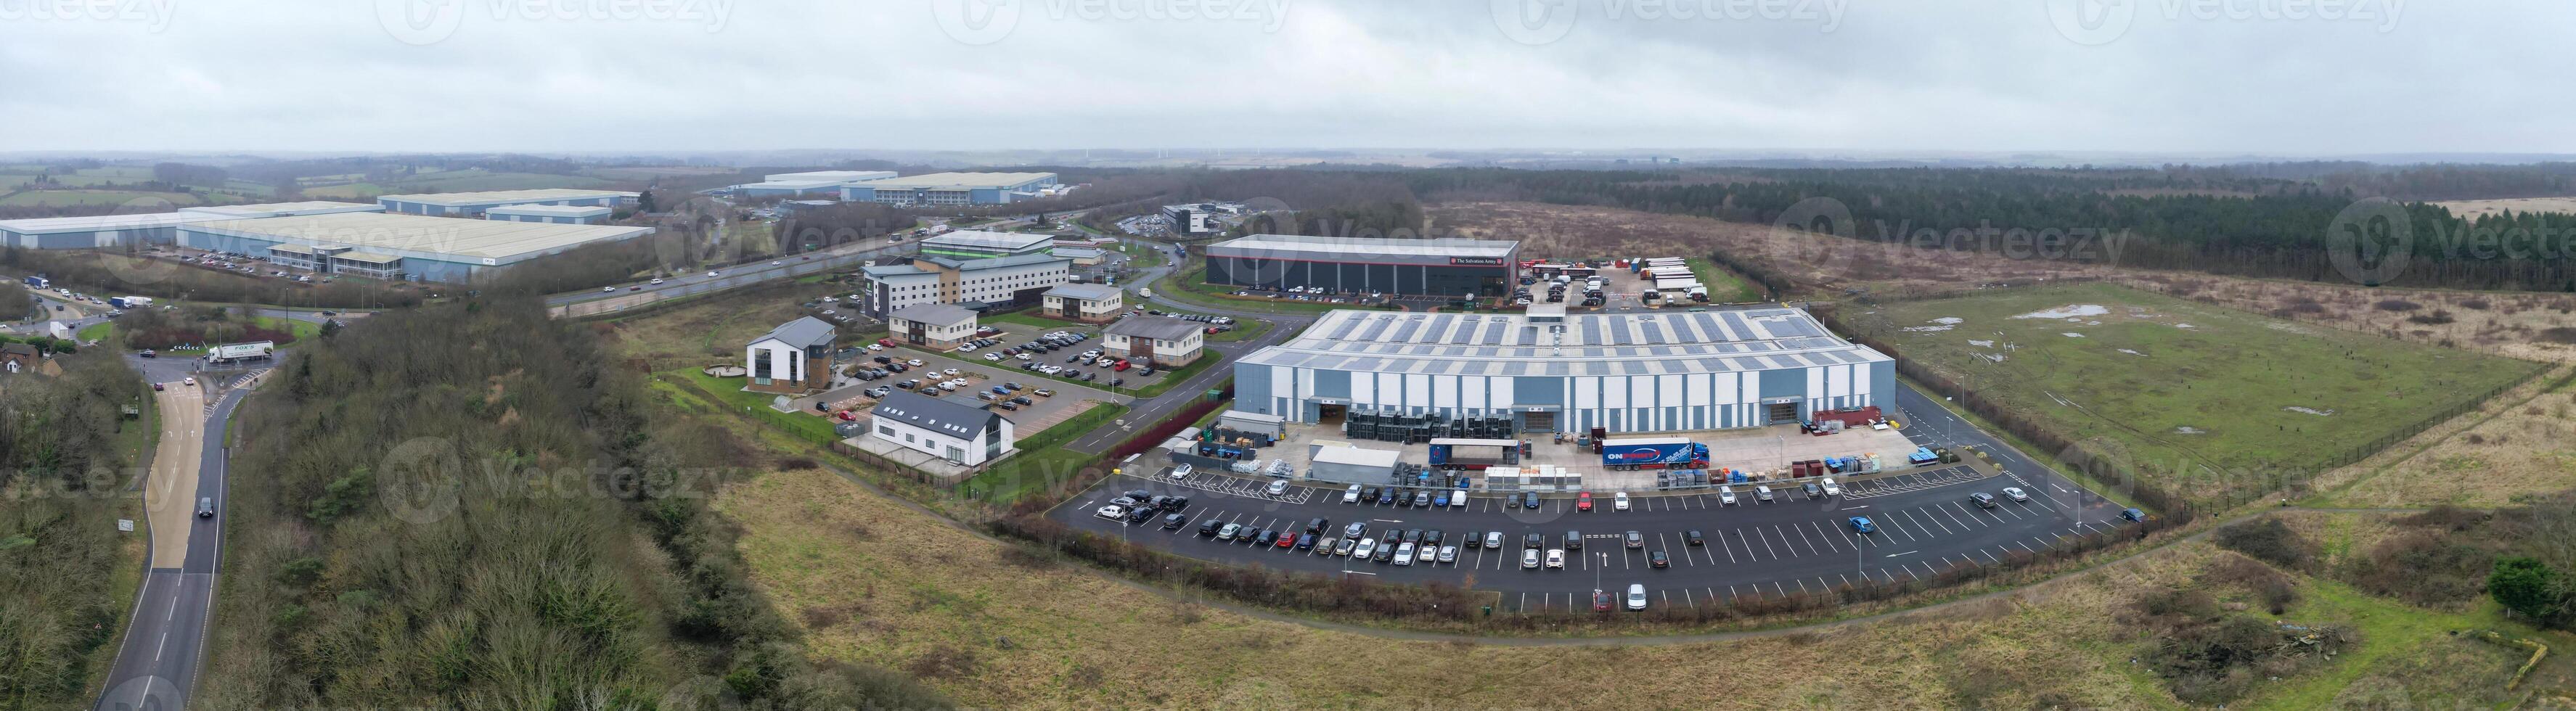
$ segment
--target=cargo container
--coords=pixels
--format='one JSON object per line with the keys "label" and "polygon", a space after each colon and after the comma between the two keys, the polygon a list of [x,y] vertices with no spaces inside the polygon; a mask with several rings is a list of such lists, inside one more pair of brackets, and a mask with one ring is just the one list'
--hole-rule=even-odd
{"label": "cargo container", "polygon": [[148,297],[134,296],[110,297],[109,304],[113,307],[120,309],[133,309],[151,305],[154,300]]}
{"label": "cargo container", "polygon": [[50,288],[50,280],[42,276],[29,276],[24,278],[24,282],[26,286],[37,289],[43,289]]}
{"label": "cargo container", "polygon": [[1447,469],[1465,469],[1518,464],[1524,444],[1516,440],[1496,439],[1434,438],[1429,442],[1429,460],[1432,467]]}
{"label": "cargo container", "polygon": [[1708,466],[1709,450],[1705,445],[1682,438],[1628,438],[1603,441],[1600,450],[1604,466],[1616,469],[1664,468],[1704,468]]}

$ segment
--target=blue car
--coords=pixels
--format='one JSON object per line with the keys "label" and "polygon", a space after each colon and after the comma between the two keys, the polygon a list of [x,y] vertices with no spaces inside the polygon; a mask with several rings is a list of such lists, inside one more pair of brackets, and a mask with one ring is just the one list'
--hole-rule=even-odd
{"label": "blue car", "polygon": [[2122,518],[2135,522],[2142,522],[2145,516],[2142,510],[2135,508],[2126,508],[2121,513]]}
{"label": "blue car", "polygon": [[1539,497],[1535,492],[1525,493],[1524,502],[1525,508],[1532,509],[1536,509],[1540,507],[1540,501]]}
{"label": "blue car", "polygon": [[1862,516],[1854,516],[1849,518],[1849,524],[1854,531],[1861,534],[1869,534],[1875,532],[1875,527],[1872,521],[1868,517]]}
{"label": "blue car", "polygon": [[1445,507],[1449,505],[1449,494],[1445,493],[1435,495],[1434,506]]}

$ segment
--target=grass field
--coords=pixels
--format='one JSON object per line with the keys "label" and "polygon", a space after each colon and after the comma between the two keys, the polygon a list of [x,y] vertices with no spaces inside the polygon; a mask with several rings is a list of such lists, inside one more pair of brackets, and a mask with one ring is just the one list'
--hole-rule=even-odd
{"label": "grass field", "polygon": [[2440,504],[2474,507],[2504,506],[2576,487],[2576,453],[2569,450],[2565,434],[2576,426],[2576,393],[2567,379],[2570,369],[2563,368],[2496,399],[2454,429],[2429,432],[2394,449],[2388,459],[2333,472],[2318,481],[2320,493],[2310,501],[2311,505],[2354,508],[2425,507]]}
{"label": "grass field", "polygon": [[[806,470],[768,474],[723,492],[717,508],[743,527],[740,545],[754,579],[804,631],[815,656],[911,668],[967,705],[1016,708],[1205,707],[1364,708],[1554,707],[1647,708],[2182,708],[2152,671],[2131,661],[2157,643],[2152,634],[2125,621],[2140,590],[2204,587],[2228,603],[2247,597],[2231,586],[2199,579],[2208,563],[2228,554],[2195,542],[1998,599],[1892,621],[1746,640],[1637,646],[1523,647],[1380,638],[1258,618],[1141,591],[1071,565],[1021,553],[859,489],[825,472]],[[2364,640],[2338,661],[2258,687],[2235,708],[2310,708],[2401,693],[2421,706],[2492,705],[2514,698],[2499,688],[2518,657],[2443,633],[2453,626],[2482,626],[2529,634],[2487,608],[2435,612],[2361,594],[2330,581],[2299,576],[2302,599],[2277,620],[2358,627]],[[2532,683],[2565,683],[2570,663],[2555,655]],[[1392,663],[1417,683],[1395,683],[1383,674]],[[2550,634],[2553,646],[2576,638]]]}
{"label": "grass field", "polygon": [[2046,419],[2146,471],[2176,475],[2195,486],[2229,487],[2252,484],[2211,473],[2253,470],[2312,475],[2333,455],[2388,446],[2409,427],[2538,371],[2538,364],[2296,324],[2113,286],[2096,284],[1997,291],[1959,298],[1894,303],[1846,317],[1855,329],[1893,344],[1902,357],[1960,380],[1967,387]]}
{"label": "grass field", "polygon": [[1721,303],[1745,303],[1759,301],[1764,296],[1760,289],[1748,282],[1724,271],[1705,256],[1685,257],[1685,263],[1704,286],[1708,287],[1708,294],[1711,301]]}
{"label": "grass field", "polygon": [[199,204],[200,200],[192,195],[184,193],[119,190],[62,189],[58,190],[21,191],[0,199],[0,206],[23,207],[46,206],[114,206],[132,203],[139,205],[155,201],[165,202],[177,206],[191,206]]}

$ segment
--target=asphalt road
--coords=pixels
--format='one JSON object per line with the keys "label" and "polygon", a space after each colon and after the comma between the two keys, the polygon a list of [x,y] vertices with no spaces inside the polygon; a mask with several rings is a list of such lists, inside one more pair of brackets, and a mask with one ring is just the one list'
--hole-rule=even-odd
{"label": "asphalt road", "polygon": [[[2067,536],[2123,525],[2116,505],[2028,462],[1942,410],[1918,400],[1908,434],[1920,443],[1974,443],[1998,455],[2004,473],[1984,478],[1965,466],[1935,467],[1886,480],[1854,484],[1842,496],[1810,498],[1794,485],[1775,487],[1775,502],[1762,503],[1740,484],[1738,504],[1726,505],[1715,495],[1633,497],[1630,511],[1614,511],[1608,493],[1596,493],[1596,511],[1577,512],[1570,497],[1547,498],[1534,510],[1496,498],[1473,498],[1467,507],[1423,508],[1341,503],[1341,488],[1291,487],[1286,495],[1268,495],[1259,482],[1201,473],[1178,481],[1163,477],[1164,466],[1144,467],[1146,476],[1113,477],[1049,514],[1079,528],[1129,537],[1200,559],[1322,573],[1343,573],[1399,582],[1445,581],[1501,593],[1505,610],[1585,607],[1595,586],[1617,593],[1633,582],[1647,585],[1651,604],[1687,604],[1825,590],[1862,581],[1899,582],[1929,577],[1952,567],[1996,565],[2013,554],[2043,550]],[[1328,518],[1327,536],[1356,521],[1374,538],[1388,530],[1442,529],[1456,545],[1465,532],[1503,532],[1505,549],[1460,548],[1457,562],[1398,566],[1281,548],[1219,543],[1197,535],[1198,523],[1211,519],[1261,528],[1298,530],[1315,517]],[[1190,496],[1189,523],[1176,531],[1098,518],[1092,510],[1126,490]],[[1526,534],[1541,533],[1544,548],[1564,548],[1569,531],[1580,531],[1581,548],[1568,554],[1564,569],[1524,569],[1520,555]],[[2021,487],[2032,499],[1984,510],[1967,499],[1969,492],[1999,493],[2004,486]],[[1848,524],[1852,516],[1868,516],[1878,532],[1859,535]],[[1651,568],[1646,553],[1664,551],[1671,567]],[[1642,546],[1627,549],[1622,538],[1628,530],[1640,533]],[[1705,545],[1686,545],[1685,531],[1700,530]]]}
{"label": "asphalt road", "polygon": [[[1233,361],[1258,349],[1279,343],[1303,331],[1312,321],[1312,316],[1256,312],[1198,301],[1169,291],[1156,293],[1153,299],[1130,299],[1129,308],[1176,308],[1190,312],[1234,317],[1240,321],[1255,320],[1270,322],[1271,329],[1255,339],[1233,342],[1208,342],[1205,347],[1211,356],[1224,359],[1155,397],[1129,403],[1130,411],[1116,421],[1067,443],[1066,448],[1078,452],[1094,454],[1104,452],[1129,438],[1138,429],[1148,428],[1172,416],[1231,375]],[[1139,270],[1128,278],[1128,285],[1151,285],[1175,268],[1176,262],[1170,261],[1169,246],[1123,237],[1123,241],[1146,248],[1165,250],[1165,265]]]}
{"label": "asphalt road", "polygon": [[[193,527],[183,532],[188,539],[183,560],[151,560],[127,630],[97,708],[106,711],[186,708],[200,666],[222,545],[222,512],[226,502],[228,449],[225,445],[227,419],[249,391],[236,389],[224,392],[213,407],[203,412],[164,412],[164,422],[183,417],[206,417],[195,495],[183,499],[192,508],[198,498],[211,498],[218,515],[212,519],[189,517]],[[157,538],[165,534],[157,525],[152,534]]]}

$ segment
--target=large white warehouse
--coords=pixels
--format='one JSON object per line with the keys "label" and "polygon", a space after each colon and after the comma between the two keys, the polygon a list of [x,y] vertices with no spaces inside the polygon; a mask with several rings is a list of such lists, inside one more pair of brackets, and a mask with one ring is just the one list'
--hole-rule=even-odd
{"label": "large white warehouse", "polygon": [[1349,412],[1464,417],[1510,417],[1523,432],[1580,432],[1596,426],[1615,432],[1713,430],[1799,422],[1812,412],[1891,404],[1896,385],[1892,358],[1834,336],[1801,309],[1774,307],[1735,310],[1572,315],[1411,313],[1346,310],[1329,312],[1297,338],[1242,358],[1235,366],[1238,410],[1281,416],[1296,422],[1338,424]]}

